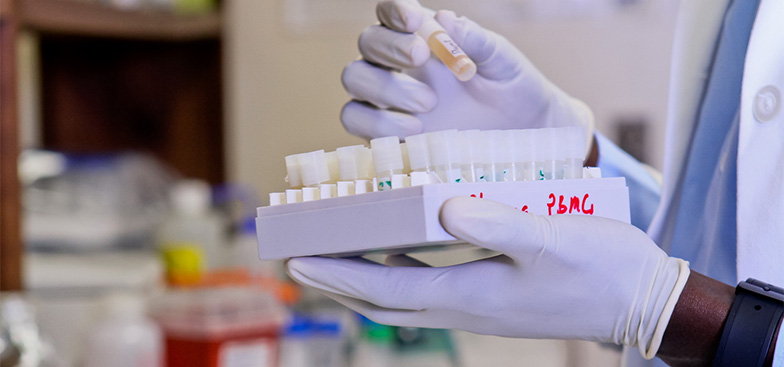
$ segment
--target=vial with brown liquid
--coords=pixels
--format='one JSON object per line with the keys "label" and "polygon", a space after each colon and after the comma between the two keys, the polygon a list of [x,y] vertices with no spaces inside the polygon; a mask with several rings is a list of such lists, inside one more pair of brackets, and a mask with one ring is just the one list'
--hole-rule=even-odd
{"label": "vial with brown liquid", "polygon": [[476,73],[476,64],[471,60],[448,34],[442,26],[433,18],[425,16],[422,24],[416,33],[425,39],[433,54],[449,68],[460,81],[469,81]]}

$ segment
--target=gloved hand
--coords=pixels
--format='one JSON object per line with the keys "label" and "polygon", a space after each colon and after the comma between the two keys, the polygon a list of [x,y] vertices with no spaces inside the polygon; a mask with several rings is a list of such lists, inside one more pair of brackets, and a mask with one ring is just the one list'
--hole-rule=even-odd
{"label": "gloved hand", "polygon": [[581,216],[539,216],[522,212],[502,204],[483,199],[460,197],[448,200],[441,209],[441,223],[450,234],[471,243],[504,254],[495,257],[447,267],[419,267],[410,258],[391,257],[393,263],[404,266],[391,267],[359,260],[310,257],[289,259],[288,270],[291,277],[302,284],[317,288],[336,300],[377,322],[392,325],[459,329],[477,333],[510,337],[580,339],[638,346],[645,357],[651,358],[655,355],[672,312],[689,275],[688,262],[668,256],[641,231],[630,225],[605,218]]}
{"label": "gloved hand", "polygon": [[380,1],[377,6],[377,16],[381,24],[372,26],[364,30],[359,39],[359,48],[362,59],[351,63],[343,71],[342,80],[344,87],[353,99],[342,108],[341,121],[348,132],[368,139],[396,135],[402,137],[423,132],[447,129],[510,129],[563,126],[580,126],[585,129],[587,143],[593,136],[594,122],[592,112],[584,103],[569,96],[543,77],[535,67],[506,39],[463,17],[458,18],[452,11],[440,11],[435,15],[436,19],[477,65],[477,75],[468,82],[460,82],[443,63],[433,56],[424,39],[414,34],[422,23],[423,9],[415,0]]}

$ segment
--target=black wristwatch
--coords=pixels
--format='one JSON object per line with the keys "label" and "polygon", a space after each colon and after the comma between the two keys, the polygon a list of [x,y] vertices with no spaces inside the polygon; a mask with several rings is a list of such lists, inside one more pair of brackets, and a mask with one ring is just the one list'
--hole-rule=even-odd
{"label": "black wristwatch", "polygon": [[748,366],[763,366],[779,323],[784,313],[784,289],[750,278],[736,287],[735,298],[733,302],[724,327],[718,349],[713,362],[713,367]]}

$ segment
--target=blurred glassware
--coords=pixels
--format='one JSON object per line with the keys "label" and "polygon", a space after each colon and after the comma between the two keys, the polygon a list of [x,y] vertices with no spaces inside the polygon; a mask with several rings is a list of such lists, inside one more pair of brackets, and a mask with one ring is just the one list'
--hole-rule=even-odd
{"label": "blurred glassware", "polygon": [[59,367],[63,365],[56,357],[55,351],[49,342],[43,338],[39,330],[33,305],[19,295],[7,293],[0,295],[0,366],[33,367]]}
{"label": "blurred glassware", "polygon": [[108,295],[102,301],[102,316],[98,322],[90,331],[85,356],[86,360],[85,367],[163,367],[163,338],[161,329],[158,325],[146,316],[145,301],[141,295],[125,292],[116,292]]}
{"label": "blurred glassware", "polygon": [[73,155],[49,151],[29,150],[20,154],[19,169],[23,187],[23,237],[28,248],[55,250],[83,250],[151,247],[154,229],[167,212],[167,193],[174,176],[173,172],[148,155],[133,153],[102,155]]}

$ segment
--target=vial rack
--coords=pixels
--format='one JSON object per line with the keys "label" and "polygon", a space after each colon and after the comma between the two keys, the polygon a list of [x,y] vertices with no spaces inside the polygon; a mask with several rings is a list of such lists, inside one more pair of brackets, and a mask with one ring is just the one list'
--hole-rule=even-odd
{"label": "vial rack", "polygon": [[[581,129],[555,128],[528,130],[459,131],[449,130],[410,136],[402,145],[396,136],[371,140],[371,149],[361,146],[342,147],[331,153],[320,151],[286,156],[287,180],[292,188],[283,193],[270,193],[270,206],[258,208],[256,222],[259,256],[263,260],[316,255],[351,256],[375,252],[398,253],[438,249],[456,245],[465,245],[444,231],[437,217],[444,201],[456,196],[474,196],[500,202],[530,213],[542,215],[589,215],[605,217],[625,222],[630,222],[628,190],[624,178],[600,178],[599,168],[583,168],[584,141]],[[559,139],[569,144],[556,144]]]}

